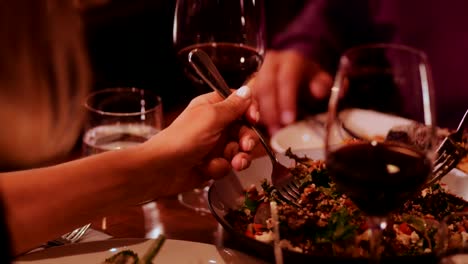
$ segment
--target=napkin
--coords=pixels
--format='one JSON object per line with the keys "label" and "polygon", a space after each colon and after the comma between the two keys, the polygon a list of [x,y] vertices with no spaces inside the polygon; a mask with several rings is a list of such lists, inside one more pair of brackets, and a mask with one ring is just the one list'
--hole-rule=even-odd
{"label": "napkin", "polygon": [[[112,238],[112,236],[105,233],[101,231],[91,228],[89,228],[83,236],[77,243],[80,243],[98,241],[107,240]],[[28,254],[42,250],[46,249],[46,247],[42,246],[39,247],[34,249],[26,253],[27,254]]]}
{"label": "napkin", "polygon": [[78,243],[89,242],[96,241],[107,240],[112,238],[112,236],[105,233],[101,231],[90,228],[89,228],[85,234],[82,238]]}

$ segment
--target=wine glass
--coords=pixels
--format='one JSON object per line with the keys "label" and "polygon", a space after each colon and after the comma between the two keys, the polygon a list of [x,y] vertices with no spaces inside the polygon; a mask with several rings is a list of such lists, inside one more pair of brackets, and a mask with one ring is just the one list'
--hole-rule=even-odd
{"label": "wine glass", "polygon": [[[373,44],[353,48],[345,52],[341,57],[329,103],[327,127],[325,142],[327,168],[338,189],[348,196],[367,217],[371,232],[369,254],[370,259],[374,262],[378,262],[384,249],[380,245],[382,230],[386,228],[388,215],[399,208],[419,191],[431,175],[435,153],[436,129],[433,92],[430,69],[427,59],[424,53],[410,47],[396,44]],[[337,145],[331,134],[338,129],[344,130],[357,139]],[[385,135],[371,135],[365,127],[370,127],[380,131],[385,131]]]}
{"label": "wine glass", "polygon": [[[199,94],[213,91],[197,74],[189,63],[188,56],[193,49],[203,50],[211,59],[227,83],[231,88],[239,88],[249,80],[257,71],[262,63],[265,50],[265,32],[263,0],[252,1],[248,0],[233,1],[229,0],[177,0],[174,19],[173,38],[174,46],[177,52],[179,61],[183,67],[185,74]],[[202,213],[210,213],[207,201],[207,187],[179,194],[179,201],[186,206]]]}
{"label": "wine glass", "polygon": [[[85,129],[82,146],[83,156],[87,156],[96,154],[107,151],[112,151],[132,147],[144,142],[157,133],[163,128],[163,117],[162,102],[160,97],[150,91],[136,88],[110,88],[92,92],[86,99],[84,105],[87,111],[87,121],[85,124]],[[147,232],[146,237],[153,238],[159,235],[160,228],[156,205],[155,202],[148,201],[148,202],[141,203],[145,219],[145,229]],[[105,216],[102,220],[102,229],[106,230],[107,220]]]}

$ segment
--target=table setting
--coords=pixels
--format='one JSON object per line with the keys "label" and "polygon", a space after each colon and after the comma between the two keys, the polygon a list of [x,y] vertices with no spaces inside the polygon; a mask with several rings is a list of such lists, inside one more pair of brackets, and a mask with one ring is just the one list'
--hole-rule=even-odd
{"label": "table setting", "polygon": [[[360,71],[361,64],[350,63],[352,56],[360,57],[351,51],[350,60],[343,60],[331,98],[328,112],[309,117],[285,127],[267,141],[259,131],[262,146],[267,152],[255,159],[247,170],[231,173],[222,179],[212,182],[208,188],[207,201],[208,213],[201,213],[180,202],[180,197],[172,197],[138,205],[116,214],[96,219],[86,226],[79,238],[60,244],[41,247],[17,258],[14,263],[22,264],[59,263],[111,263],[118,254],[143,258],[149,254],[153,263],[311,263],[368,263],[369,259],[374,263],[382,263],[423,261],[433,264],[453,258],[453,251],[459,260],[465,244],[454,241],[454,235],[462,236],[449,227],[465,219],[464,210],[468,208],[467,173],[455,167],[466,155],[466,136],[462,134],[467,113],[462,116],[458,130],[450,131],[436,126],[429,96],[430,85],[424,75],[411,75],[414,71],[396,72],[416,81],[393,84],[420,93],[422,103],[418,109],[416,100],[394,99],[402,111],[371,106],[362,107],[369,99],[346,97],[343,92],[356,92],[369,73],[368,69]],[[160,98],[136,88],[119,88],[100,91],[96,106],[87,105],[97,116],[90,115],[89,132],[84,134],[84,155],[131,146],[145,140],[129,134],[142,132],[126,128],[127,135],[109,136],[101,130],[116,122],[121,127],[135,122],[131,116],[112,114],[118,107],[112,105],[117,101],[137,95],[138,108],[144,102],[146,117],[139,120],[154,127],[154,134],[164,126]],[[209,87],[227,97],[231,92],[212,60],[203,50],[193,49],[188,55],[188,60],[195,71]],[[378,50],[378,57],[389,52],[392,59],[408,56],[418,57],[418,53],[401,46],[379,45],[369,47],[372,51],[362,52],[364,57]],[[450,203],[446,207],[426,208],[424,202],[439,194]],[[276,162],[290,176],[281,182],[275,181]],[[388,64],[383,79],[370,78],[373,85],[388,81]],[[121,145],[116,139],[138,140]],[[347,155],[358,146],[360,153]],[[108,144],[90,151],[89,146],[103,145]],[[403,206],[414,211],[398,211]],[[121,93],[102,97],[102,93]],[[325,203],[327,212],[317,205]],[[119,106],[131,106],[131,100]],[[378,73],[379,61],[372,74]],[[369,85],[362,86],[368,90],[374,86]],[[331,228],[325,234],[323,227]],[[436,182],[431,182],[432,177],[437,177]],[[294,230],[301,230],[298,237]],[[153,100],[158,110],[153,109]],[[143,100],[141,96],[151,96]]]}
{"label": "table setting", "polygon": [[[365,232],[359,236],[359,246],[353,239],[335,240],[318,235],[328,220],[328,226],[338,212],[322,214],[316,224],[312,219],[315,211],[321,212],[303,201],[322,179],[314,181],[314,177],[321,177],[323,165],[309,170],[309,183],[300,182],[301,173],[295,174],[296,180],[286,194],[274,183],[274,175],[262,171],[266,165],[269,171],[275,171],[274,160],[270,163],[268,158],[263,158],[262,165],[252,164],[253,173],[245,175],[240,173],[216,182],[210,187],[209,200],[213,213],[227,231],[237,239],[239,244],[252,250],[273,262],[281,263],[273,252],[277,244],[274,237],[280,235],[274,233],[271,221],[273,207],[268,206],[268,201],[276,199],[282,206],[282,215],[293,210],[297,213],[289,218],[282,218],[283,231],[289,240],[282,240],[284,260],[292,263],[314,261],[321,263],[362,262],[381,263],[423,261],[433,263],[445,258],[448,250],[439,247],[446,239],[436,232],[446,221],[442,215],[435,217],[441,209],[448,217],[453,210],[462,210],[466,207],[465,192],[455,188],[463,185],[456,181],[467,177],[466,173],[454,167],[466,154],[462,137],[447,144],[448,140],[464,130],[466,113],[462,116],[458,129],[441,137],[444,133],[435,125],[428,97],[431,84],[427,82],[426,70],[418,76],[410,75],[415,71],[403,72],[397,69],[412,66],[407,62],[421,59],[419,66],[426,62],[418,52],[402,46],[381,44],[353,50],[341,61],[343,65],[338,72],[337,78],[332,95],[328,113],[314,118],[326,118],[325,123],[319,119],[312,121],[322,129],[322,148],[308,149],[299,147],[292,150],[290,145],[285,151],[280,146],[281,140],[273,136],[271,145],[289,161],[281,161],[292,168],[292,174],[300,166],[310,162],[325,161],[330,186],[317,193],[323,195],[335,188],[351,203],[357,205],[357,211],[351,210],[350,216],[362,211],[367,218]],[[360,109],[354,106],[365,104],[373,95],[369,92],[370,97],[349,99],[343,93],[361,88],[380,88],[390,84],[414,90],[413,94],[422,94],[421,110],[417,110],[418,100],[408,101],[409,105],[405,105],[406,98],[395,98],[394,103],[403,103],[399,107],[405,110],[401,116],[393,108],[391,114],[387,114],[384,106],[377,111],[367,107]],[[431,238],[426,241],[412,242],[426,248],[404,250],[405,242],[392,240],[388,226],[396,228],[396,240],[403,239],[397,225],[408,225],[403,219],[409,216],[416,218],[418,213],[434,220],[428,221],[422,220],[424,228],[420,229],[424,234],[430,223],[435,224],[431,229]],[[411,205],[412,199],[416,199],[422,190],[422,201],[429,201],[432,194],[448,195],[446,199],[451,201],[449,208],[437,207],[431,213],[427,209],[401,212],[399,216],[395,211],[408,201],[404,208],[419,208],[423,205]],[[299,138],[304,139],[304,130],[298,129],[297,123],[295,128],[287,127],[282,130],[289,132],[292,143],[297,143]],[[337,151],[348,151],[358,146],[372,149],[371,153],[364,152],[351,156]],[[372,76],[380,73],[382,55],[387,55],[392,67],[398,68],[392,72],[386,63],[382,68],[383,76]],[[389,84],[388,80],[409,79],[417,80]],[[307,208],[309,217],[301,218],[304,213],[300,208]],[[418,236],[415,228],[406,230],[413,236]],[[388,72],[405,76],[388,78]],[[425,150],[428,156],[426,160],[420,160]],[[290,228],[292,226],[306,226],[310,229]],[[355,179],[348,179],[355,169]],[[288,234],[302,230],[296,236]],[[454,148],[463,146],[459,153]],[[376,176],[388,173],[382,179]],[[366,244],[362,244],[364,233]],[[407,63],[403,67],[401,61]]]}
{"label": "table setting", "polygon": [[[460,113],[460,125],[454,131],[439,127],[436,121],[430,68],[426,57],[417,50],[402,45],[378,44],[351,49],[342,55],[332,91],[327,112],[310,116],[284,127],[267,139],[255,125],[248,124],[260,138],[258,155],[246,171],[232,171],[224,178],[206,183],[204,187],[185,193],[135,205],[116,213],[91,219],[90,223],[16,258],[14,264],[143,263],[367,263],[421,262],[430,263],[460,263],[467,260],[468,243],[468,189],[466,116],[468,112]],[[203,40],[199,29],[185,29],[199,21],[203,25],[205,13],[195,15],[198,6],[186,0],[176,9],[174,41],[179,50],[179,57],[186,65],[187,74],[202,87],[217,91],[224,99],[232,93],[230,87],[238,87],[250,80],[262,63],[264,50],[263,34],[256,15],[264,15],[255,4],[242,16],[243,26],[250,17],[253,35],[240,31],[235,37],[217,33],[209,36],[210,42]],[[132,87],[118,87],[91,94],[86,104],[89,117],[83,137],[82,157],[129,147],[143,142],[163,129],[181,109],[171,113],[162,112],[162,98],[143,89]],[[226,63],[226,58],[217,54],[227,47],[243,67],[232,70]]]}
{"label": "table setting", "polygon": [[[261,180],[270,176],[271,164],[268,157],[262,156],[255,160],[249,169],[243,172],[233,173],[227,177],[214,183],[210,188],[208,197],[211,210],[211,215],[200,215],[180,204],[176,198],[158,201],[157,206],[161,218],[165,215],[173,215],[172,219],[160,219],[158,228],[169,237],[155,259],[153,263],[173,263],[176,259],[178,263],[193,263],[194,259],[202,263],[238,263],[251,263],[274,262],[272,248],[270,244],[254,240],[248,237],[241,236],[240,243],[234,231],[224,218],[227,208],[234,208],[239,205],[238,198],[242,196],[245,189],[254,184],[259,188]],[[81,240],[77,243],[52,248],[34,252],[19,258],[15,263],[81,263],[85,260],[91,263],[98,263],[122,250],[130,249],[141,255],[145,253],[151,243],[157,236],[147,237],[147,231],[144,224],[129,223],[129,221],[143,223],[145,219],[142,207],[136,207],[107,218],[108,230],[102,230],[102,219],[97,219]],[[468,193],[464,187],[468,178],[466,173],[455,168],[443,178],[444,185],[453,193],[467,199]],[[325,153],[322,147],[309,149],[292,149],[293,153],[300,156],[305,155],[310,158],[317,159],[323,159]],[[285,263],[293,261],[299,263],[311,260],[303,255],[295,252],[284,251]],[[216,237],[218,232],[229,233],[224,235],[227,242],[222,247],[216,246]],[[278,155],[281,162],[288,166],[292,166],[292,160],[283,155]],[[189,227],[185,226],[184,216],[200,222]],[[178,230],[180,225],[193,230],[191,235],[184,234]],[[374,131],[365,126],[358,128],[365,130],[367,135],[374,135]],[[200,239],[200,232],[208,232],[208,238]],[[117,226],[111,227],[114,219],[118,220]],[[188,253],[184,255],[180,254],[181,247]],[[139,226],[137,231],[132,227]],[[292,134],[289,136],[294,137],[299,135]],[[112,231],[117,235],[112,237]],[[165,204],[172,209],[165,208]],[[322,261],[329,262],[328,258]],[[123,233],[118,229],[124,229]]]}

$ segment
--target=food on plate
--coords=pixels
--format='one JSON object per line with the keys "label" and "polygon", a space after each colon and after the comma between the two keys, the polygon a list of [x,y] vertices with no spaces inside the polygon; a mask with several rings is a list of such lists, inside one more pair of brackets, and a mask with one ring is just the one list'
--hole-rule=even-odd
{"label": "food on plate", "polygon": [[[466,173],[468,173],[468,153],[459,163],[457,167],[459,169],[465,172]],[[468,130],[465,130],[464,132],[462,143],[465,149],[467,149],[467,154],[468,152]]]}
{"label": "food on plate", "polygon": [[[225,217],[226,221],[231,224],[235,231],[260,241],[272,244],[273,234],[273,223],[271,218],[269,203],[276,200],[279,218],[280,236],[280,245],[290,250],[312,255],[326,256],[363,257],[367,256],[369,247],[369,235],[365,217],[347,196],[339,192],[330,178],[324,161],[297,156],[289,149],[285,154],[296,162],[290,169],[292,174],[301,182],[301,196],[298,202],[300,207],[289,204],[280,199],[276,190],[267,180],[263,180],[259,189],[253,186],[245,191],[245,196],[241,197],[239,207],[228,211]],[[384,230],[381,249],[383,256],[421,255],[434,253],[439,222],[446,216],[453,212],[468,210],[468,203],[461,198],[447,192],[442,184],[437,183],[422,190],[400,209],[392,213]],[[464,233],[463,237],[468,241],[468,235],[465,230],[459,229]]]}
{"label": "food on plate", "polygon": [[465,172],[466,173],[468,173],[468,155],[464,157],[460,162],[457,167],[459,169]]}
{"label": "food on plate", "polygon": [[106,259],[102,264],[152,264],[153,259],[159,251],[164,243],[166,239],[164,235],[159,235],[159,237],[154,240],[151,244],[148,249],[143,256],[144,257],[139,258],[138,254],[131,250],[123,250],[117,253]]}
{"label": "food on plate", "polygon": [[106,259],[103,263],[104,264],[138,264],[139,262],[138,254],[131,250],[123,250]]}

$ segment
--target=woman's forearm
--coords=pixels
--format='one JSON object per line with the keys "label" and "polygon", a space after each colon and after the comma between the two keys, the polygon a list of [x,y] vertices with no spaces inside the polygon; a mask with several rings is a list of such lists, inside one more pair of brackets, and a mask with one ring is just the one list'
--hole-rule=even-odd
{"label": "woman's forearm", "polygon": [[137,151],[128,149],[119,151],[113,151],[81,159],[51,167],[1,174],[2,193],[6,211],[6,217],[11,236],[14,254],[23,252],[88,222],[97,217],[108,213],[121,207],[135,204],[147,198],[140,189],[135,177],[140,177],[138,168],[142,161]]}

